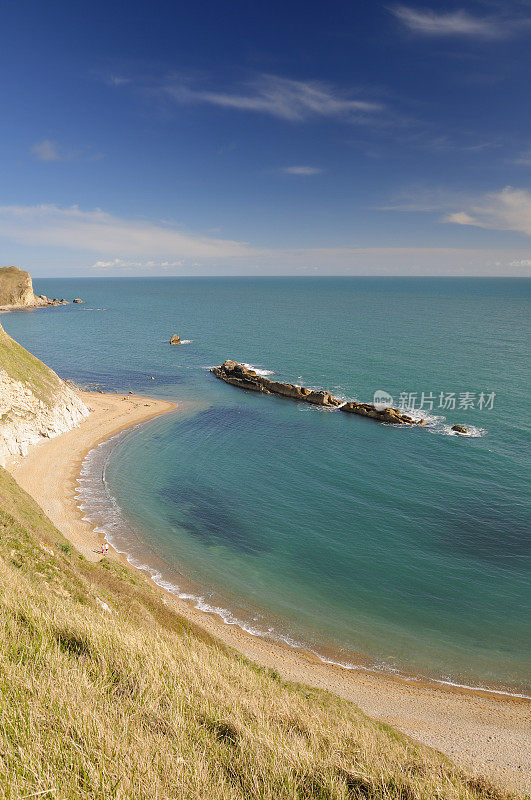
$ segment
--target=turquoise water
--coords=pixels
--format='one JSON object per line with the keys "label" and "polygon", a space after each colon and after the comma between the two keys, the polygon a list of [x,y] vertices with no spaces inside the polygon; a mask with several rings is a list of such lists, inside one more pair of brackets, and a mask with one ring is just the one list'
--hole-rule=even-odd
{"label": "turquoise water", "polygon": [[[475,279],[237,279],[70,280],[36,281],[36,289],[51,296],[85,297],[84,305],[5,315],[1,320],[8,332],[67,378],[110,390],[138,392],[181,401],[181,411],[145,425],[99,449],[87,461],[80,497],[85,512],[134,563],[148,567],[156,579],[206,609],[215,608],[227,622],[311,648],[330,660],[521,692],[530,689],[528,444],[528,322],[531,281]],[[272,372],[275,378],[329,389],[339,397],[371,401],[375,390],[386,390],[397,402],[402,392],[436,396],[426,429],[383,426],[369,420],[242,391],[216,380],[207,369],[230,357]],[[439,393],[474,393],[475,409],[439,409]],[[451,436],[450,427],[458,422],[472,429],[471,437]],[[480,393],[495,394],[492,408],[477,408]],[[189,342],[176,348],[166,343],[174,331]]]}

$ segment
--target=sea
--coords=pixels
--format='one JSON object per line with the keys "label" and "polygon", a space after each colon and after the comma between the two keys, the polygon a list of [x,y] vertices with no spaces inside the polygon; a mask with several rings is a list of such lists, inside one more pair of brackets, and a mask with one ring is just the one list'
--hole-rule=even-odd
{"label": "sea", "polygon": [[[529,307],[531,280],[448,278],[230,278],[35,279],[35,291],[52,297],[83,298],[82,304],[4,314],[1,321],[8,333],[67,379],[94,391],[128,392],[178,401],[178,410],[115,437],[88,453],[76,493],[82,513],[120,551],[161,585],[203,610],[260,637],[270,637],[349,669],[360,668],[521,695],[531,691],[529,469]],[[331,391],[336,397],[369,402],[383,393],[427,423],[423,426],[394,426],[273,396],[243,391],[217,380],[208,370],[228,359],[243,362],[274,379]],[[451,431],[454,423],[467,427],[468,436]],[[179,333],[182,345],[169,346],[171,334]]]}

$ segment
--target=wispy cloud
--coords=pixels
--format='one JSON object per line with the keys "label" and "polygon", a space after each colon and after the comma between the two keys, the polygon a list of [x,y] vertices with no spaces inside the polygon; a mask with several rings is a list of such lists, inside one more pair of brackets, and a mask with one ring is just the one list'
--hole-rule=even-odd
{"label": "wispy cloud", "polygon": [[413,186],[404,190],[392,197],[386,205],[377,207],[377,210],[384,211],[415,212],[449,212],[459,204],[467,205],[470,201],[469,195],[462,195],[448,190],[444,188],[427,188],[423,186]]}
{"label": "wispy cloud", "polygon": [[104,77],[103,81],[110,86],[117,87],[123,86],[131,83],[131,79],[123,76],[124,75],[111,74]]}
{"label": "wispy cloud", "polygon": [[105,271],[109,270],[114,271],[135,271],[166,270],[181,267],[185,264],[182,260],[175,261],[161,260],[128,260],[120,258],[114,258],[110,260],[97,260],[91,267],[91,269]]}
{"label": "wispy cloud", "polygon": [[383,107],[380,103],[351,97],[326,83],[315,81],[299,81],[272,75],[265,74],[243,85],[240,90],[208,90],[195,87],[187,81],[177,78],[167,80],[159,90],[167,97],[178,103],[184,104],[201,103],[235,110],[260,113],[291,121],[302,121],[312,118],[344,118],[353,121],[382,111]]}
{"label": "wispy cloud", "polygon": [[514,159],[512,163],[522,166],[531,166],[531,149],[523,152],[516,158]]}
{"label": "wispy cloud", "polygon": [[465,209],[448,214],[444,221],[461,225],[472,226],[489,229],[519,232],[531,236],[531,192],[521,189],[516,189],[509,186],[498,192],[489,193],[474,201]]}
{"label": "wispy cloud", "polygon": [[202,258],[207,259],[226,258],[244,255],[252,251],[245,243],[185,233],[172,226],[118,217],[99,210],[85,211],[76,206],[63,208],[53,205],[35,206],[0,206],[0,235],[8,240],[33,246],[49,246],[97,253],[106,256],[105,261],[131,256],[137,260],[158,258],[171,261],[187,258]]}
{"label": "wispy cloud", "polygon": [[77,150],[64,148],[56,142],[48,139],[45,139],[33,145],[30,149],[30,153],[39,160],[45,162],[65,162],[74,160],[91,161],[96,161],[103,158],[103,154],[94,151],[90,148],[80,149]]}
{"label": "wispy cloud", "polygon": [[290,166],[282,168],[282,172],[290,175],[299,176],[312,176],[317,175],[323,173],[323,169],[318,167],[310,166],[304,166]]}
{"label": "wispy cloud", "polygon": [[475,16],[464,10],[459,10],[448,12],[439,12],[426,9],[421,10],[401,5],[391,9],[392,13],[411,31],[421,35],[447,37],[464,36],[483,39],[500,39],[517,33],[522,26],[529,26],[530,19],[511,19],[504,16],[493,16],[487,17]]}
{"label": "wispy cloud", "polygon": [[[76,207],[62,208],[52,205],[37,206],[0,206],[0,236],[3,240],[36,248],[31,258],[33,265],[46,258],[49,265],[56,262],[57,253],[63,251],[68,254],[68,263],[77,262],[81,269],[108,274],[177,274],[181,275],[238,274],[287,275],[291,274],[352,275],[491,275],[504,274],[525,275],[531,260],[530,249],[497,251],[474,249],[406,247],[348,247],[294,248],[290,249],[253,247],[247,243],[183,233],[174,226],[119,217],[100,210],[85,211]],[[471,210],[468,217],[451,220],[462,224],[479,224]],[[489,225],[484,219],[483,227],[495,226],[490,219]],[[531,207],[531,197],[528,193],[527,202]],[[45,248],[51,248],[47,257]]]}
{"label": "wispy cloud", "polygon": [[50,140],[46,139],[33,145],[30,150],[31,154],[35,156],[38,160],[46,162],[52,162],[69,160],[71,156],[61,150],[57,144]]}
{"label": "wispy cloud", "polygon": [[531,235],[531,192],[525,189],[518,189],[508,186],[501,190],[487,193],[480,196],[454,192],[444,189],[412,188],[398,196],[388,205],[378,207],[383,211],[428,212],[438,213],[442,222],[488,229],[511,231]]}

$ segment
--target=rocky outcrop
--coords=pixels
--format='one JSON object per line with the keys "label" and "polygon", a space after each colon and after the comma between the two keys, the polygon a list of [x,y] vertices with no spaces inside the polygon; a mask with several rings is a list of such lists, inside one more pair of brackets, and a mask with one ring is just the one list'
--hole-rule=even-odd
{"label": "rocky outcrop", "polygon": [[215,376],[229,384],[245,389],[270,394],[274,394],[292,399],[330,408],[336,407],[343,411],[369,417],[378,421],[396,424],[425,424],[425,420],[416,420],[396,409],[390,408],[380,409],[373,405],[354,402],[344,403],[325,390],[312,390],[297,385],[272,381],[266,377],[258,375],[255,371],[237,362],[228,360],[222,365],[214,367],[210,370]]}
{"label": "rocky outcrop", "polygon": [[466,427],[459,425],[455,425],[450,429],[453,431],[462,434],[466,434],[468,433],[468,429]]}
{"label": "rocky outcrop", "polygon": [[385,408],[379,408],[371,404],[365,404],[352,401],[344,404],[341,408],[342,411],[369,417],[379,421],[394,424],[412,424],[425,425],[425,419],[415,419],[399,410],[391,407]]}
{"label": "rocky outcrop", "polygon": [[170,341],[170,345],[176,345],[181,344],[181,340],[178,334],[173,334],[171,337]]}
{"label": "rocky outcrop", "polygon": [[49,305],[52,303],[45,295],[35,295],[33,291],[32,281],[28,272],[14,267],[0,267],[0,308],[5,309],[35,307]]}
{"label": "rocky outcrop", "polygon": [[222,365],[211,369],[212,373],[222,380],[238,387],[251,390],[270,394],[274,394],[318,405],[331,407],[340,406],[342,402],[333,397],[329,391],[314,391],[294,384],[271,381],[266,377],[258,375],[255,371],[237,362],[228,360]]}
{"label": "rocky outcrop", "polygon": [[[13,266],[0,268],[0,311],[8,311],[27,308],[66,305],[69,301],[64,298],[48,298],[45,294],[35,295],[33,291],[32,279],[28,272]],[[72,303],[82,303],[83,299],[75,298]]]}
{"label": "rocky outcrop", "polygon": [[4,466],[11,457],[26,455],[29,447],[43,438],[52,438],[78,425],[90,412],[75,390],[58,377],[55,373],[8,336],[0,325],[0,465]]}

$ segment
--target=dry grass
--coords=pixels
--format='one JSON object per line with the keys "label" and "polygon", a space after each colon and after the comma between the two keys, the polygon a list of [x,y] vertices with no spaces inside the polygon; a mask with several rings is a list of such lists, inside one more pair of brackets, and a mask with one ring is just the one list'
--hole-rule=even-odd
{"label": "dry grass", "polygon": [[4,471],[0,469],[0,796],[6,798],[201,798],[212,800],[247,798],[337,800],[345,798],[443,800],[507,797],[479,781],[471,781],[440,755],[371,720],[352,705],[327,693],[283,682],[278,675],[253,664],[193,629],[165,606],[157,592],[132,572],[112,563],[91,565],[71,550],[37,506]]}

